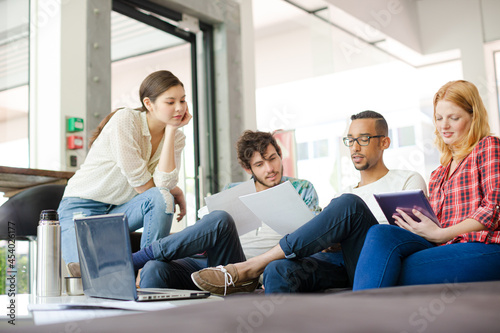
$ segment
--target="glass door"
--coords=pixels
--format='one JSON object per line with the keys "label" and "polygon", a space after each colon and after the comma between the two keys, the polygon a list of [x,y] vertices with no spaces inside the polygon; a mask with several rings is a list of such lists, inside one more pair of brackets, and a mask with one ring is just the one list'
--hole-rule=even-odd
{"label": "glass door", "polygon": [[[30,28],[29,24],[30,0],[1,0],[0,5],[0,166],[29,168],[29,146],[28,142],[29,132],[29,44]],[[15,279],[15,294],[25,294],[30,292],[30,275],[33,269],[33,265],[30,266],[30,251],[34,250],[28,241],[16,239],[14,249],[6,237],[0,240],[0,295],[13,294],[11,285],[7,277],[10,273],[14,273]],[[0,192],[0,206],[9,199]],[[11,263],[15,269],[7,269]],[[8,230],[4,230],[2,234],[6,235]],[[16,259],[12,262],[12,254]]]}
{"label": "glass door", "polygon": [[[209,174],[213,174],[216,165],[209,160],[207,164],[201,160],[200,151],[213,151],[215,137],[206,133],[214,133],[206,126],[211,123],[213,108],[208,101],[212,100],[209,86],[203,82],[211,76],[206,74],[210,72],[211,47],[211,29],[205,25],[205,31],[200,29],[197,33],[181,29],[179,23],[182,19],[182,15],[155,4],[144,1],[118,1],[114,0],[111,20],[112,92],[112,109],[124,106],[140,106],[138,94],[139,85],[149,73],[159,70],[168,70],[175,74],[184,84],[190,111],[193,115],[193,120],[182,129],[186,136],[186,145],[184,149],[179,182],[179,186],[184,192],[187,203],[187,216],[181,223],[173,223],[172,228],[173,233],[196,221],[196,213],[202,203],[205,193],[212,191],[211,182],[200,178],[200,174],[206,174],[201,170],[208,170]],[[204,68],[202,76],[198,71],[199,67]],[[200,141],[200,133],[204,133],[201,137],[209,139]],[[206,101],[200,106],[199,99]],[[200,87],[205,87],[200,95]],[[202,47],[196,47],[200,43]]]}
{"label": "glass door", "polygon": [[[29,121],[28,115],[29,103],[29,35],[30,31],[29,20],[29,0],[5,0],[0,2],[0,152],[0,165],[4,166],[29,168],[28,127]],[[0,198],[0,205],[4,200]]]}

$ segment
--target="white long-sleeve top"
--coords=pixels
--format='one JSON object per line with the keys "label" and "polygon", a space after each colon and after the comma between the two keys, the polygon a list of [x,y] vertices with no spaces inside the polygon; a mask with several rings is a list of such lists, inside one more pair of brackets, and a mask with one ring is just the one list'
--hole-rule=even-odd
{"label": "white long-sleeve top", "polygon": [[162,139],[154,155],[152,156],[151,136],[147,122],[146,113],[129,108],[125,108],[116,112],[111,118],[93,144],[82,166],[69,181],[63,197],[78,197],[115,205],[121,205],[132,199],[137,193],[134,188],[145,184],[153,177],[156,186],[163,191],[167,201],[167,211],[173,211],[173,200],[168,191],[176,186],[178,179],[182,151],[185,145],[185,135],[179,128],[175,134],[175,141],[174,145],[176,169],[169,173],[160,171],[157,168],[164,140]]}

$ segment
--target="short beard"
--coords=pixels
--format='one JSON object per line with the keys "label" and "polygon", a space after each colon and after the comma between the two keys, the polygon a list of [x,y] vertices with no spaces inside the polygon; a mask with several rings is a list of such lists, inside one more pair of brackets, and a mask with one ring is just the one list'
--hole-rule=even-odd
{"label": "short beard", "polygon": [[359,171],[363,171],[369,168],[370,167],[369,163],[367,163],[359,167],[355,166],[355,169]]}
{"label": "short beard", "polygon": [[253,180],[254,178],[255,182],[257,182],[265,187],[270,188],[270,186],[261,181],[252,171]]}
{"label": "short beard", "polygon": [[[257,177],[252,170],[252,176],[255,181],[264,186],[268,188],[270,188],[275,186],[277,185],[270,186],[266,184]],[[279,180],[281,183],[281,179],[283,178],[283,166],[282,166],[280,174],[280,180]]]}

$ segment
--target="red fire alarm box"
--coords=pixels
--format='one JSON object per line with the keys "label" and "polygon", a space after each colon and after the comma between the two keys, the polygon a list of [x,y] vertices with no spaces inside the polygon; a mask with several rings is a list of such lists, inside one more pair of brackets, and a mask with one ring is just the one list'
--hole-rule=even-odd
{"label": "red fire alarm box", "polygon": [[82,149],[83,147],[83,137],[74,135],[72,135],[67,137],[67,148],[72,150],[77,149]]}

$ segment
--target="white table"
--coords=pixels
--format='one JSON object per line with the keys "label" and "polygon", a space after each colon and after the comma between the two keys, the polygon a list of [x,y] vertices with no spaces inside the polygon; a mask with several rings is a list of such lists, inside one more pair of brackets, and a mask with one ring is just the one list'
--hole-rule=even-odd
{"label": "white table", "polygon": [[[7,327],[12,328],[22,326],[41,325],[75,321],[80,320],[90,320],[102,317],[127,315],[140,312],[161,310],[205,302],[209,302],[223,300],[222,297],[213,296],[203,299],[190,299],[166,301],[142,302],[124,301],[94,298],[83,296],[69,296],[65,295],[58,297],[39,297],[29,294],[20,294],[13,298],[9,298],[8,295],[0,295],[0,312],[0,330]],[[12,304],[11,300],[14,300],[14,304],[15,326],[9,324],[9,312],[8,307]],[[80,305],[87,306],[96,308],[82,309],[71,309],[71,307]],[[30,312],[29,309],[35,309]]]}

